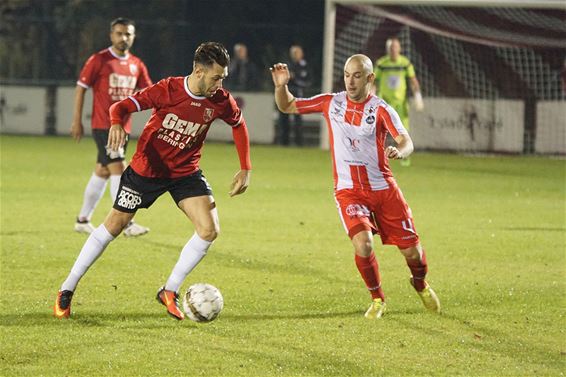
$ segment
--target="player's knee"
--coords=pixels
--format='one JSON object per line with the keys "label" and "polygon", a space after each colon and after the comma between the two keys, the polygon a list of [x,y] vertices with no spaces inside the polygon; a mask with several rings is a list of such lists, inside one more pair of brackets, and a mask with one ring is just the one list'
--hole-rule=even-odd
{"label": "player's knee", "polygon": [[373,249],[373,243],[370,237],[370,239],[363,238],[365,239],[360,239],[352,240],[355,242],[353,242],[356,254],[357,254],[364,257],[368,257],[371,253]]}
{"label": "player's knee", "polygon": [[101,178],[108,179],[110,176],[110,172],[108,168],[104,166],[100,165],[96,165],[94,173],[96,173],[94,174]]}
{"label": "player's knee", "polygon": [[133,215],[120,212],[112,209],[110,213],[104,221],[104,225],[108,231],[113,237],[117,237],[129,223],[132,219]]}
{"label": "player's knee", "polygon": [[413,260],[417,260],[421,258],[418,246],[419,245],[407,248],[403,248],[399,247],[399,251],[402,253],[405,258]]}
{"label": "player's knee", "polygon": [[198,236],[204,240],[211,242],[215,240],[217,238],[220,231],[219,227],[215,226],[207,226],[203,227],[198,228],[196,231],[198,235]]}

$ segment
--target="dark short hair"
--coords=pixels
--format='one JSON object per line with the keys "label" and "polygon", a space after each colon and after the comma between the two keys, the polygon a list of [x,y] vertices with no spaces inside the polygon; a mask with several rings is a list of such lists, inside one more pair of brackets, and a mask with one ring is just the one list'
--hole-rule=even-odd
{"label": "dark short hair", "polygon": [[222,67],[227,67],[230,61],[230,57],[225,47],[221,43],[215,42],[205,42],[201,44],[196,49],[193,62],[196,64],[200,64],[209,67],[216,63]]}
{"label": "dark short hair", "polygon": [[122,25],[126,26],[131,25],[135,27],[135,22],[132,20],[127,18],[121,17],[119,17],[111,21],[110,26],[110,30],[112,31],[115,25],[119,24]]}

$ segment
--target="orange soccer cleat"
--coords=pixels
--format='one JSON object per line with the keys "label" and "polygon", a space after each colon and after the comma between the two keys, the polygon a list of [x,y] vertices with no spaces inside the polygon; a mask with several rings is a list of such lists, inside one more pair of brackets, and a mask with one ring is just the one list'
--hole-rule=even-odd
{"label": "orange soccer cleat", "polygon": [[185,316],[181,310],[179,306],[179,297],[178,293],[169,290],[165,290],[165,287],[161,287],[158,292],[156,297],[157,301],[166,306],[168,313],[176,319],[179,320],[183,320]]}
{"label": "orange soccer cleat", "polygon": [[64,290],[58,292],[57,298],[54,307],[54,316],[57,318],[69,318],[71,313],[71,303],[73,292],[68,290]]}

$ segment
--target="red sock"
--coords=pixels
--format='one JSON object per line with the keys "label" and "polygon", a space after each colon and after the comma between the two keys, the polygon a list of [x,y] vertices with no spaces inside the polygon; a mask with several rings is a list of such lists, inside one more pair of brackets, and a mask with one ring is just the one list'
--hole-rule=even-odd
{"label": "red sock", "polygon": [[428,269],[426,259],[426,255],[424,249],[422,251],[422,255],[420,259],[410,259],[406,258],[406,262],[412,274],[413,278],[413,284],[416,290],[420,292],[425,288],[425,279]]}
{"label": "red sock", "polygon": [[381,282],[378,264],[376,259],[374,253],[372,252],[369,257],[363,257],[355,254],[355,262],[358,269],[367,287],[370,292],[372,299],[381,298],[384,302],[385,298],[381,286]]}

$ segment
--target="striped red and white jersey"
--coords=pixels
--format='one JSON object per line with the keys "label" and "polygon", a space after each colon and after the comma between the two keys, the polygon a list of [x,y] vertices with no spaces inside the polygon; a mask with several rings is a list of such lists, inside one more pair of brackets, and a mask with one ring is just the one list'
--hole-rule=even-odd
{"label": "striped red and white jersey", "polygon": [[371,95],[362,103],[356,103],[349,100],[345,92],[330,94],[323,94],[308,98],[296,98],[296,105],[300,114],[315,113],[322,113],[326,120],[329,134],[329,142],[332,155],[335,190],[349,189],[370,190],[383,190],[396,185],[385,154],[387,132],[394,138],[401,134],[408,134],[395,110],[379,97]]}

